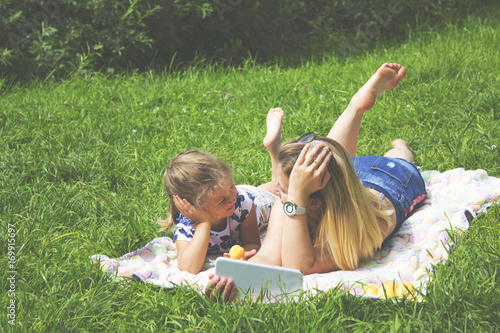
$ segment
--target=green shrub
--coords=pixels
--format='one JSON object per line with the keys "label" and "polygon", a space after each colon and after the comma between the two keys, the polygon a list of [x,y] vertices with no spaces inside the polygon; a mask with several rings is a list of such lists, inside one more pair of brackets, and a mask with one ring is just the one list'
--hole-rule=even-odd
{"label": "green shrub", "polygon": [[96,0],[88,1],[66,0],[2,0],[0,16],[0,64],[0,75],[26,80],[36,77],[59,77],[71,72],[98,70],[113,72],[125,69],[147,70],[153,68],[161,71],[172,64],[188,63],[197,58],[216,58],[228,63],[240,61],[251,56],[261,61],[268,61],[280,57],[287,59],[298,58],[327,51],[346,56],[370,49],[379,39],[398,38],[407,35],[408,27],[426,23],[434,23],[457,16],[461,12],[468,13],[490,4],[490,0],[315,0],[266,0]]}
{"label": "green shrub", "polygon": [[2,6],[2,19],[0,24],[3,31],[8,32],[0,37],[0,47],[3,51],[0,60],[2,72],[8,75],[15,75],[22,79],[38,76],[57,75],[96,65],[122,63],[127,57],[150,49],[153,41],[147,34],[144,18],[158,11],[160,7],[144,5],[140,0],[124,1],[95,0],[91,1],[61,0],[38,1],[34,0],[6,0]]}

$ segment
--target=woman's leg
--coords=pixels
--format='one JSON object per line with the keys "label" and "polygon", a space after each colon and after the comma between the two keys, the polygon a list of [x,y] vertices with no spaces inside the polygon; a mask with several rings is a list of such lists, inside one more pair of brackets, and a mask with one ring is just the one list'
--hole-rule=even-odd
{"label": "woman's leg", "polygon": [[384,154],[385,157],[401,158],[413,163],[415,162],[415,155],[416,155],[412,148],[408,145],[406,141],[401,139],[397,139],[393,141],[392,146],[393,148]]}
{"label": "woman's leg", "polygon": [[282,121],[284,114],[283,110],[280,108],[273,108],[269,110],[266,120],[267,128],[267,132],[263,142],[264,145],[269,152],[271,158],[272,174],[272,178],[271,182],[266,183],[259,186],[259,188],[263,189],[269,192],[273,193],[273,188],[276,181],[277,163],[278,163],[277,158],[278,153],[281,143],[281,139]]}
{"label": "woman's leg", "polygon": [[343,145],[351,156],[356,156],[358,137],[363,114],[372,108],[375,102],[377,96],[397,86],[399,82],[406,74],[406,69],[401,65],[393,63],[384,63],[377,71],[353,97],[346,109],[337,120],[330,131],[328,137],[337,141]]}

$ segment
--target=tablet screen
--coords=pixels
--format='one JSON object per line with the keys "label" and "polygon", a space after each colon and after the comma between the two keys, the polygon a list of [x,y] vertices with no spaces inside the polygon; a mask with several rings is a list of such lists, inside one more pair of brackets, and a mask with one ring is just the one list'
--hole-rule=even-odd
{"label": "tablet screen", "polygon": [[230,278],[234,281],[234,285],[239,289],[238,294],[239,299],[247,294],[254,300],[263,297],[268,301],[276,301],[282,299],[294,298],[299,295],[303,287],[303,275],[299,270],[272,265],[258,263],[221,257],[216,260],[215,267],[215,274],[220,277]]}

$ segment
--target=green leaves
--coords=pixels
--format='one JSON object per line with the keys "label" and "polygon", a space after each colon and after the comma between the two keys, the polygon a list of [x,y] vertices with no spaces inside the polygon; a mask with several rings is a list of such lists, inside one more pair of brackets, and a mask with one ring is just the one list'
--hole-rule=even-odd
{"label": "green leaves", "polygon": [[[201,57],[228,64],[240,65],[248,59],[256,59],[260,62],[281,61],[294,65],[300,63],[303,57],[322,57],[325,52],[346,58],[370,51],[378,43],[394,40],[399,43],[406,39],[411,29],[419,25],[433,30],[441,22],[478,11],[468,0],[446,0],[436,3],[432,0],[387,1],[383,0],[337,1],[272,0],[266,1],[240,0],[177,0],[173,1],[155,0],[131,0],[119,1],[101,0],[85,1],[63,0],[19,0],[2,2],[0,14],[0,73],[4,76],[11,76],[21,81],[28,81],[34,78],[61,78],[82,67],[95,71],[107,72],[110,67],[116,73],[129,69],[147,70],[151,68],[161,71],[175,65],[196,62]],[[97,45],[101,48],[99,56],[80,57]]]}

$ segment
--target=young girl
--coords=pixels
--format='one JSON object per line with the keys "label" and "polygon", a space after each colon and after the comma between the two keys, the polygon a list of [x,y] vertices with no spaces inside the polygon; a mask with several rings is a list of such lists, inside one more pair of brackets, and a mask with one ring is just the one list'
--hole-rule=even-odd
{"label": "young girl", "polygon": [[174,157],[171,163],[166,170],[163,178],[165,190],[171,199],[169,207],[169,214],[168,219],[158,222],[165,230],[175,225],[174,238],[178,253],[178,268],[194,274],[200,272],[204,264],[206,255],[227,253],[233,245],[240,244],[245,250],[245,257],[249,258],[259,249],[261,244],[259,229],[263,229],[267,224],[269,211],[277,197],[264,190],[249,185],[235,186],[232,180],[232,171],[228,165],[207,153],[192,149],[188,149]]}

